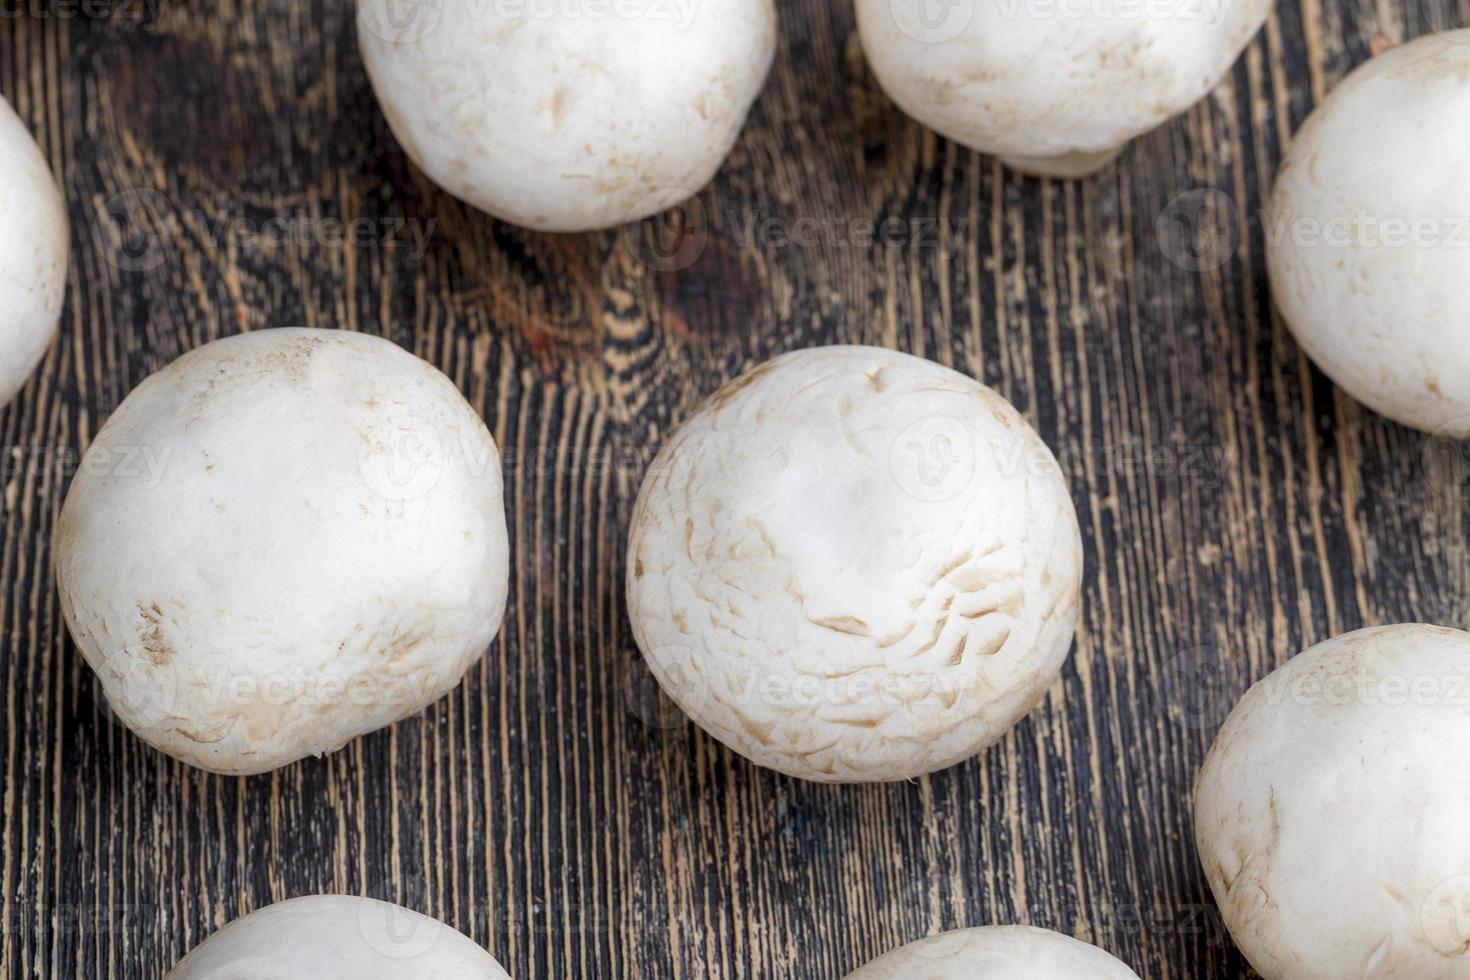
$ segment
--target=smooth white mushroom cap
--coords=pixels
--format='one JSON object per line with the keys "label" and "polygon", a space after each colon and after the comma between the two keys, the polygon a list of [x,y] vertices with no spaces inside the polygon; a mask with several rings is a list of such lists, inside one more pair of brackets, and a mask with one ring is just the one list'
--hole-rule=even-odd
{"label": "smooth white mushroom cap", "polygon": [[659,454],[644,482],[633,517],[627,569],[632,630],[654,676],[684,712],[721,742],[763,766],[819,782],[905,780],[953,765],[995,741],[1038,703],[1059,673],[1071,643],[1078,610],[1083,546],[1068,488],[1054,457],[1021,416],[999,395],[963,374],[908,355],[866,347],[831,347],[787,353],[726,386],[684,424]]}
{"label": "smooth white mushroom cap", "polygon": [[939,4],[928,0],[856,0],[858,23],[866,54],[882,87],[907,114],[945,136],[980,152],[997,155],[1021,171],[1066,178],[1082,176],[1108,163],[1126,143],[1189,108],[1217,86],[1265,20],[1272,0],[959,0]]}
{"label": "smooth white mushroom cap", "polygon": [[1267,218],[1268,265],[1274,301],[1303,349],[1336,384],[1372,410],[1411,427],[1458,437],[1470,436],[1470,185],[1465,173],[1470,154],[1470,30],[1422,38],[1373,58],[1342,82],[1298,131],[1278,175]]}
{"label": "smooth white mushroom cap", "polygon": [[1268,980],[1341,980],[1345,977],[1462,980],[1470,977],[1470,770],[1470,633],[1421,625],[1401,625],[1352,632],[1307,650],[1254,687],[1230,715],[1204,765],[1195,794],[1196,835],[1204,870],[1231,934],[1251,964]]}
{"label": "smooth white mushroom cap", "polygon": [[0,409],[12,401],[41,360],[56,333],[64,300],[68,263],[68,221],[65,205],[43,154],[26,127],[5,100],[0,97]]}
{"label": "smooth white mushroom cap", "polygon": [[335,749],[349,740],[419,711],[448,692],[484,653],[500,626],[508,588],[508,549],[498,451],[483,422],[448,378],[386,339],[338,331],[281,329],[218,340],[187,354],[140,385],[113,414],[87,451],[63,509],[57,535],[57,570],[64,614],[82,654],[96,670],[110,705],[126,725],[162,751],[202,768],[232,774],[261,772]]}
{"label": "smooth white mushroom cap", "polygon": [[622,5],[603,5],[608,16],[592,16],[591,6],[544,2],[492,3],[469,0],[428,0],[405,18],[398,0],[360,0],[358,30],[362,57],[386,117],[408,155],[440,186],[466,202],[514,224],[543,231],[581,231],[613,227],[657,213],[693,196],[710,181],[733,146],[774,58],[777,19],[771,0],[723,0],[690,4],[644,2],[627,15],[614,12]]}
{"label": "smooth white mushroom cap", "polygon": [[234,921],[213,934],[172,969],[164,980],[509,980],[509,975],[488,952],[448,925],[405,908],[371,899],[345,896],[312,896],[275,903]]}
{"label": "smooth white mushroom cap", "polygon": [[1138,980],[1137,975],[1119,960],[1095,947],[1056,933],[1029,927],[989,927],[955,931],[907,945],[872,962],[850,975],[846,980]]}

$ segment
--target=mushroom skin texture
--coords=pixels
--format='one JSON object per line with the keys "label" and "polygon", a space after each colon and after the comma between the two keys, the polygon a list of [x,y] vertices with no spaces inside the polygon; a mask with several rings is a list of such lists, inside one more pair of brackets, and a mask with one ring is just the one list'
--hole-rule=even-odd
{"label": "mushroom skin texture", "polygon": [[64,301],[69,255],[68,217],[65,205],[47,162],[27,128],[5,100],[0,97],[0,410],[12,401],[43,358],[57,331]]}
{"label": "mushroom skin texture", "polygon": [[258,774],[337,747],[419,711],[451,690],[491,644],[504,614],[508,581],[508,547],[498,450],[482,420],[443,373],[387,340],[338,330],[278,329],[233,336],[188,353],[142,383],[117,409],[88,449],[62,511],[56,539],[58,582],[66,622],[120,720],[153,746],[192,765],[222,774]]}
{"label": "mushroom skin texture", "polygon": [[1065,179],[1080,178],[1107,166],[1132,140],[1188,109],[1218,85],[1266,19],[1272,0],[1163,0],[1133,3],[1122,0],[992,0],[933,4],[931,0],[855,0],[863,48],[882,88],[911,118],[972,149],[1000,157],[1009,167],[1028,174]]}
{"label": "mushroom skin texture", "polygon": [[509,975],[491,955],[467,937],[442,922],[390,903],[350,896],[312,896],[285,901],[262,908],[223,927],[198,946],[169,972],[164,980],[427,980],[509,980]]}
{"label": "mushroom skin texture", "polygon": [[1075,511],[1057,460],[1027,423],[1001,396],[962,374],[920,358],[868,347],[830,347],[784,354],[727,385],[683,424],[657,457],[643,483],[632,521],[627,571],[632,630],[651,672],[683,711],[723,744],[756,763],[803,779],[839,783],[905,780],[955,765],[998,739],[1037,704],[1058,677],[1073,638],[1080,593],[1082,546]]}
{"label": "mushroom skin texture", "polygon": [[1351,632],[1305,651],[1251,689],[1230,715],[1206,760],[1195,791],[1196,838],[1206,876],[1232,937],[1253,967],[1268,980],[1340,980],[1345,977],[1462,980],[1470,977],[1470,773],[1464,750],[1470,742],[1470,633],[1423,625],[1399,625]]}
{"label": "mushroom skin texture", "polygon": [[727,0],[689,5],[649,4],[635,15],[593,16],[576,5],[535,3],[490,4],[471,0],[426,0],[407,20],[393,12],[401,0],[359,0],[358,37],[367,72],[392,130],[414,163],[450,194],[515,225],[548,232],[580,232],[615,227],[666,210],[690,198],[709,183],[733,147],[774,59],[777,17],[772,0]]}
{"label": "mushroom skin texture", "polygon": [[1463,342],[1470,319],[1470,182],[1465,181],[1464,162],[1470,154],[1470,29],[1426,37],[1385,52],[1357,69],[1315,110],[1295,137],[1280,170],[1267,214],[1268,270],[1274,301],[1301,347],[1328,377],[1355,399],[1384,416],[1411,427],[1458,438],[1470,436],[1470,347]]}
{"label": "mushroom skin texture", "polygon": [[848,980],[1140,980],[1124,963],[1098,948],[1054,932],[1023,926],[997,927],[957,930],[910,944],[881,957],[849,975]]}

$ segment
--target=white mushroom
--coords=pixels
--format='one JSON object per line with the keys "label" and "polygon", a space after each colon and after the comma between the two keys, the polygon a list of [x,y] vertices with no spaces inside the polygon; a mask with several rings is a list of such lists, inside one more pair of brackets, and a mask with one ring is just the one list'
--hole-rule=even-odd
{"label": "white mushroom", "polygon": [[948,0],[855,0],[862,41],[877,78],[892,99],[914,119],[973,149],[998,156],[1013,168],[1038,175],[1068,178],[1084,176],[1110,163],[1130,141],[1187,109],[1217,86],[1266,18],[1272,0]]}
{"label": "white mushroom", "polygon": [[1408,426],[1456,437],[1470,436],[1470,289],[1470,182],[1465,175],[1470,145],[1470,29],[1420,39],[1376,57],[1350,75],[1309,118],[1295,137],[1279,174],[1267,218],[1268,267],[1274,300],[1302,348],[1333,381],[1372,410]]}
{"label": "white mushroom", "polygon": [[4,408],[17,394],[44,355],[56,333],[64,299],[68,262],[68,225],[65,205],[44,157],[25,126],[4,99],[0,97],[0,408]]}
{"label": "white mushroom", "polygon": [[211,343],[180,358],[135,389],[103,427],[83,459],[60,518],[56,549],[62,609],[82,654],[97,672],[109,703],[125,724],[154,746],[195,766],[228,774],[258,773],[335,749],[351,739],[417,712],[452,689],[486,649],[499,628],[507,594],[508,550],[498,452],[483,422],[447,377],[387,340],[347,332],[291,329],[256,332]]}
{"label": "white mushroom", "polygon": [[1204,870],[1228,929],[1252,966],[1268,980],[1342,980],[1347,977],[1458,980],[1470,979],[1470,764],[1470,634],[1420,624],[1360,630],[1331,640],[1302,653],[1252,689],[1230,715],[1206,761],[1196,789],[1196,834]]}
{"label": "white mushroom", "polygon": [[850,975],[846,980],[1138,980],[1138,976],[1123,963],[1098,948],[1047,930],[1019,926],[978,928],[951,932],[907,945],[872,962]]}
{"label": "white mushroom", "polygon": [[681,427],[657,458],[643,484],[633,517],[627,570],[632,630],[653,674],[680,707],[718,740],[761,765],[813,781],[846,782],[903,780],[938,770],[977,754],[1032,709],[1057,678],[1072,640],[1078,611],[1082,550],[1076,516],[1058,462],[1023,418],[995,392],[954,371],[901,353],[864,347],[831,347],[783,355],[726,386]]}
{"label": "white mushroom", "polygon": [[489,953],[450,926],[411,910],[371,899],[343,896],[312,896],[275,903],[234,921],[209,937],[169,972],[164,980],[509,980],[509,975]]}
{"label": "white mushroom", "polygon": [[582,231],[613,227],[651,215],[690,198],[709,182],[730,151],[767,76],[775,51],[776,14],[771,0],[723,0],[689,4],[647,0],[610,4],[573,4],[523,0],[489,3],[472,0],[424,0],[409,7],[396,0],[359,0],[358,32],[363,59],[387,120],[409,156],[440,186],[468,203],[517,225],[547,231]]}

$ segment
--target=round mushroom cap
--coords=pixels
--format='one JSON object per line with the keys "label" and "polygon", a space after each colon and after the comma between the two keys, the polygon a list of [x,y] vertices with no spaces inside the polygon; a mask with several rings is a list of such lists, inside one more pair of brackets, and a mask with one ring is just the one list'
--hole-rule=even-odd
{"label": "round mushroom cap", "polygon": [[1022,171],[1060,177],[1079,177],[1108,163],[1126,143],[1187,109],[1216,87],[1265,20],[1272,0],[960,0],[939,5],[923,0],[855,0],[863,48],[882,88],[907,114],[941,134],[975,150],[999,156]]}
{"label": "round mushroom cap", "polygon": [[442,922],[396,905],[365,898],[342,896],[312,896],[285,901],[262,908],[223,927],[198,946],[168,974],[165,980],[509,980],[509,975],[491,955],[467,937]]}
{"label": "round mushroom cap", "polygon": [[1251,689],[1231,714],[1204,764],[1196,790],[1196,834],[1204,870],[1231,934],[1250,963],[1268,980],[1337,980],[1353,977],[1465,980],[1470,977],[1470,772],[1464,757],[1470,741],[1470,633],[1422,625],[1399,625],[1352,632],[1307,650]]}
{"label": "round mushroom cap", "polygon": [[692,197],[711,180],[734,144],[774,58],[777,19],[772,0],[728,0],[691,4],[606,4],[601,15],[591,5],[424,0],[407,12],[399,0],[360,0],[358,37],[366,69],[390,126],[412,160],[447,192],[497,217],[530,229],[566,232],[611,228],[662,211]]}
{"label": "round mushroom cap", "polygon": [[870,963],[849,976],[846,980],[1138,980],[1137,975],[1119,960],[1095,947],[1047,930],[1016,926],[975,928],[947,933],[902,947]]}
{"label": "round mushroom cap", "polygon": [[42,359],[57,331],[64,301],[68,263],[69,234],[66,207],[43,154],[22,122],[4,99],[0,97],[0,410],[12,401]]}
{"label": "round mushroom cap", "polygon": [[894,781],[953,766],[996,740],[1037,704],[1058,676],[1071,643],[1078,611],[1082,550],[1075,512],[1056,459],[1016,410],[992,390],[948,368],[900,353],[866,347],[831,347],[787,353],[726,386],[692,416],[660,452],[644,482],[633,516],[627,571],[632,629],[652,673],[679,707],[715,738],[763,767],[822,782]]}
{"label": "round mushroom cap", "polygon": [[338,331],[281,328],[216,341],[185,355],[141,384],[106,422],[82,460],[59,521],[56,549],[59,588],[66,622],[119,719],[152,745],[197,767],[228,774],[258,773],[335,749],[351,739],[417,712],[452,689],[492,642],[502,619],[508,586],[508,549],[499,455],[483,422],[445,375],[385,339]]}
{"label": "round mushroom cap", "polygon": [[1267,215],[1268,265],[1273,298],[1298,342],[1321,370],[1350,395],[1382,415],[1412,427],[1456,437],[1470,436],[1470,289],[1470,184],[1465,175],[1470,149],[1470,30],[1425,37],[1377,56],[1355,71],[1319,106],[1296,135],[1280,171]]}

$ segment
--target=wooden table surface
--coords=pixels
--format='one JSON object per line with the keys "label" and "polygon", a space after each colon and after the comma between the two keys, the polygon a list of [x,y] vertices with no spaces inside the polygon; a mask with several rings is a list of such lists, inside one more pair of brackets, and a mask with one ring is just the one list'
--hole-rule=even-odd
{"label": "wooden table surface", "polygon": [[[1009,921],[1052,927],[1107,946],[1150,980],[1247,976],[1214,911],[1191,845],[1190,784],[1216,729],[1244,686],[1308,644],[1360,625],[1415,620],[1470,627],[1466,487],[1456,453],[1360,409],[1312,369],[1270,307],[1259,213],[1288,135],[1342,75],[1382,46],[1470,20],[1466,0],[1285,0],[1222,88],[1186,115],[1145,138],[1098,178],[1075,184],[1023,179],[914,125],[883,97],[864,63],[845,0],[784,0],[779,60],[734,155],[690,216],[685,252],[662,253],[650,228],[559,238],[501,225],[435,190],[391,138],[362,71],[347,1],[2,0],[0,89],[39,136],[71,203],[73,269],[61,337],[20,399],[0,416],[0,670],[2,974],[9,977],[156,977],[216,927],[269,902],[320,891],[376,895],[443,918],[487,946],[519,978],[838,978],[876,954],[942,929]],[[909,784],[838,788],[804,784],[745,764],[659,703],[634,649],[622,598],[626,519],[643,471],[669,429],[724,380],[780,351],[840,341],[900,347],[978,376],[1014,401],[1061,456],[1078,505],[1088,561],[1075,657],[1041,709],[978,760]],[[483,413],[505,454],[513,555],[511,612],[486,662],[431,711],[324,758],[253,779],[214,778],[168,760],[113,723],[63,625],[52,581],[51,533],[79,452],[131,388],[182,352],[234,332],[290,324],[382,333],[441,367]]]}

